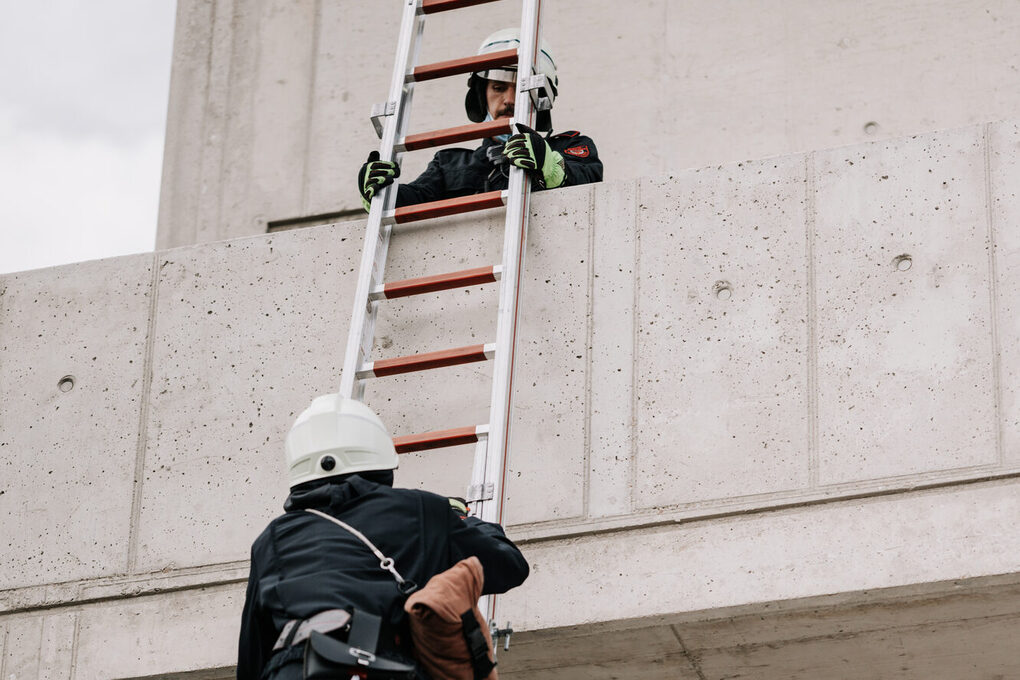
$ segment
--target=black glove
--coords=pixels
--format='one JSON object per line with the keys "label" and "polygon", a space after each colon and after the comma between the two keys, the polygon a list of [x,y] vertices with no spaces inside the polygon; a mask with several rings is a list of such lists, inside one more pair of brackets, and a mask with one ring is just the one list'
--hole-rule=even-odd
{"label": "black glove", "polygon": [[563,157],[557,152],[553,151],[544,138],[536,131],[524,125],[517,123],[516,127],[518,132],[509,138],[503,150],[503,155],[507,157],[512,164],[527,171],[539,180],[542,186],[546,188],[554,188],[563,183],[565,173]]}
{"label": "black glove", "polygon": [[378,190],[393,183],[394,179],[400,176],[400,167],[394,161],[379,161],[380,155],[378,151],[372,151],[358,173],[358,187],[366,212],[370,207],[370,202]]}

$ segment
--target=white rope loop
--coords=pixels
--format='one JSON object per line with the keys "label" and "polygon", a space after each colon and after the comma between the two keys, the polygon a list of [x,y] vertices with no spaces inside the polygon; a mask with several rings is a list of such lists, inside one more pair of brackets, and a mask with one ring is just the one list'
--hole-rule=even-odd
{"label": "white rope loop", "polygon": [[331,521],[351,533],[367,546],[380,560],[380,568],[390,573],[396,581],[399,589],[403,592],[412,592],[418,588],[413,582],[406,581],[396,569],[394,560],[390,557],[385,556],[367,537],[355,528],[333,516],[314,509],[306,508],[305,511]]}

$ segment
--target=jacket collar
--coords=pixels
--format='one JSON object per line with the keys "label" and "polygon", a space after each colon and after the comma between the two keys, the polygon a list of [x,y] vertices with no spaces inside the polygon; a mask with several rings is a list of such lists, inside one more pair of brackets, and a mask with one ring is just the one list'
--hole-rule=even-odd
{"label": "jacket collar", "polygon": [[288,512],[304,510],[306,508],[320,508],[324,507],[339,508],[353,499],[371,492],[383,485],[354,474],[338,479],[323,479],[314,483],[306,484],[292,491],[284,503],[284,510]]}

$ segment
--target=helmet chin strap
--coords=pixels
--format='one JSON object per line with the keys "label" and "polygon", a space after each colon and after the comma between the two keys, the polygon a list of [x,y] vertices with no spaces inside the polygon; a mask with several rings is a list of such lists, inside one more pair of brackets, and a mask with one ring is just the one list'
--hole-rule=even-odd
{"label": "helmet chin strap", "polygon": [[[501,135],[496,135],[492,138],[500,142],[505,144],[510,136],[509,132]],[[484,122],[488,122],[494,120],[490,113],[486,111],[486,116]]]}

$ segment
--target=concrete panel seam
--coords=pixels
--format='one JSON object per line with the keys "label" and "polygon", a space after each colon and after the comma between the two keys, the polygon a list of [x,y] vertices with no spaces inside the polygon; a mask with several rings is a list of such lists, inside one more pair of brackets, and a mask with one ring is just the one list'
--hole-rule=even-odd
{"label": "concrete panel seam", "polygon": [[[108,603],[142,596],[181,592],[189,590],[200,590],[222,586],[228,586],[247,582],[250,567],[248,561],[240,563],[227,563],[228,569],[221,572],[212,572],[208,580],[201,581],[190,579],[167,580],[158,572],[152,574],[154,578],[143,581],[122,580],[119,591],[114,585],[109,585],[98,594],[90,594],[87,584],[83,584],[69,593],[49,600],[37,601],[11,607],[0,611],[0,616],[6,617],[12,615],[39,612],[69,607]],[[243,574],[230,573],[236,569],[241,569],[243,564]]]}
{"label": "concrete panel seam", "polygon": [[[222,135],[223,140],[219,145],[219,161],[217,165],[219,177],[219,185],[220,189],[217,193],[215,216],[217,229],[221,229],[223,222],[223,204],[227,192],[222,189],[222,181],[227,151],[229,147],[226,131],[230,117],[229,111],[232,94],[232,85],[234,81],[234,69],[236,50],[236,45],[238,32],[236,28],[238,21],[238,3],[231,0],[230,15],[231,26],[229,51],[227,59],[227,86],[224,98],[226,102],[223,124],[224,131]],[[213,17],[219,16],[214,9]]]}
{"label": "concrete panel seam", "polygon": [[808,485],[812,490],[818,487],[820,478],[819,463],[818,402],[817,310],[815,259],[816,196],[815,153],[805,154],[805,199],[806,259],[806,293],[807,351],[806,355],[807,381],[807,423]]}
{"label": "concrete panel seam", "polygon": [[587,317],[583,406],[584,410],[583,424],[584,430],[583,434],[584,440],[583,448],[582,517],[590,517],[590,497],[592,454],[591,427],[592,409],[592,386],[595,304],[596,287],[595,276],[595,217],[596,205],[595,190],[588,192],[588,203],[587,284],[586,288],[587,296],[586,311]]}
{"label": "concrete panel seam", "polygon": [[638,420],[639,407],[638,402],[640,366],[640,334],[641,266],[640,255],[641,229],[640,212],[642,208],[641,180],[634,180],[634,217],[633,232],[634,236],[633,257],[633,269],[632,330],[632,364],[630,406],[630,421],[629,482],[628,507],[632,513],[636,504],[634,493],[637,488],[638,432]]}
{"label": "concrete panel seam", "polygon": [[680,633],[676,625],[670,625],[669,627],[684,655],[690,665],[691,669],[697,676],[698,680],[708,680],[701,667],[700,660],[695,657],[690,651],[684,642]]}
{"label": "concrete panel seam", "polygon": [[[862,626],[859,629],[812,635],[805,635],[791,639],[787,642],[805,643],[823,641],[846,640],[878,633],[895,632],[899,634],[915,631],[928,631],[933,625],[931,621],[904,625]],[[971,622],[980,622],[987,623],[1020,619],[1020,612],[998,614],[959,617],[953,621],[954,625],[964,625]],[[730,644],[718,647],[711,647],[711,651],[740,650],[750,652],[757,649],[767,648],[777,644],[773,641],[753,641]]]}
{"label": "concrete panel seam", "polygon": [[70,676],[71,680],[75,679],[77,675],[76,671],[78,664],[79,637],[81,626],[81,618],[80,611],[74,611],[74,625],[72,637]]}
{"label": "concrete panel seam", "polygon": [[35,656],[37,668],[37,673],[38,673],[43,662],[42,658],[43,654],[43,645],[46,634],[46,625],[45,627],[46,617],[38,617],[39,629],[39,638]]}
{"label": "concrete panel seam", "polygon": [[[197,195],[201,195],[201,189],[205,184],[205,179],[201,174],[201,170],[205,165],[205,150],[209,145],[205,143],[206,137],[206,127],[209,120],[209,108],[212,89],[211,85],[213,64],[215,25],[218,9],[219,0],[213,0],[210,15],[210,35],[208,47],[206,54],[205,77],[205,90],[203,94],[202,120],[200,125],[199,138],[199,150],[196,168],[200,168],[196,176],[196,184],[195,191]],[[200,220],[201,202],[196,199],[193,203],[195,213],[189,218],[193,232],[197,238],[200,230]]]}
{"label": "concrete panel seam", "polygon": [[984,158],[984,179],[986,218],[988,232],[987,243],[989,274],[989,290],[992,372],[996,445],[997,461],[1000,466],[1005,464],[1004,436],[1004,415],[1002,407],[1003,396],[998,315],[998,285],[996,261],[996,246],[992,188],[992,168],[990,136],[991,124],[987,122],[982,129],[982,135]]}
{"label": "concrete panel seam", "polygon": [[309,178],[311,158],[311,147],[313,112],[315,107],[319,56],[319,50],[322,28],[322,0],[316,0],[314,11],[314,23],[313,36],[310,47],[311,53],[306,111],[306,123],[304,127],[305,137],[305,150],[303,154],[301,208],[302,214],[307,214],[309,210]]}
{"label": "concrete panel seam", "polygon": [[147,445],[150,395],[153,369],[153,359],[158,295],[162,253],[158,251],[153,254],[151,267],[150,294],[143,365],[142,383],[140,387],[138,436],[136,447],[135,468],[128,542],[128,549],[125,573],[133,573],[137,562],[139,527],[144,479],[145,460]]}
{"label": "concrete panel seam", "polygon": [[[181,239],[180,243],[194,243],[197,239],[196,225],[198,210],[196,201],[194,219],[182,219],[180,206],[185,203],[178,198],[182,193],[197,197],[199,187],[197,173],[194,177],[193,186],[187,191],[181,191],[180,168],[186,164],[181,160],[191,147],[181,141],[186,135],[180,112],[175,110],[178,79],[187,77],[181,72],[189,72],[189,67],[175,56],[183,52],[182,46],[191,32],[188,10],[193,8],[193,3],[177,3],[175,23],[173,58],[170,86],[161,182],[157,220],[157,248],[164,248],[177,243],[175,237],[180,235],[181,231],[190,227],[191,238]],[[209,91],[209,70],[213,41],[210,33],[203,87]],[[165,228],[172,220],[175,224],[173,235]],[[201,150],[205,145],[200,145],[198,162],[201,163]]]}
{"label": "concrete panel seam", "polygon": [[6,677],[7,642],[9,633],[8,626],[5,625],[2,632],[2,636],[0,636],[0,678]]}
{"label": "concrete panel seam", "polygon": [[701,522],[706,522],[759,514],[767,514],[838,503],[849,503],[898,495],[919,494],[972,485],[1020,480],[1020,470],[1002,474],[993,474],[978,478],[946,481],[900,487],[848,495],[841,495],[777,503],[773,505],[700,513],[683,516],[664,517],[661,509],[643,516],[635,515],[615,517],[608,521],[577,523],[559,527],[551,526],[548,533],[540,534],[536,531],[530,536],[518,526],[509,527],[517,545],[534,545],[547,542],[562,541],[634,531],[654,530],[659,528]]}

